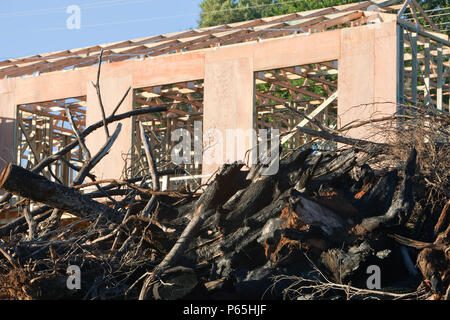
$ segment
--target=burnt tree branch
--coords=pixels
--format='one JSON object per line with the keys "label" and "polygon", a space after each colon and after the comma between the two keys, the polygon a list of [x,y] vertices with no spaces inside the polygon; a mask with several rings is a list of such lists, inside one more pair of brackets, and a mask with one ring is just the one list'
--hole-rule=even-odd
{"label": "burnt tree branch", "polygon": [[76,190],[50,181],[42,176],[15,165],[9,164],[2,173],[0,177],[0,189],[33,200],[33,201],[43,203],[51,207],[63,210],[73,214],[79,217],[97,216],[102,213],[110,215],[115,214],[112,209],[80,193]]}

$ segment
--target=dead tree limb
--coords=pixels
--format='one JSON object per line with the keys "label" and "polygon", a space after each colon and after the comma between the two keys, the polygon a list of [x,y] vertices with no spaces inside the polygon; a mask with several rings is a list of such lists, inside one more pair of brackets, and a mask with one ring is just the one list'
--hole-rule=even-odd
{"label": "dead tree limb", "polygon": [[122,125],[123,124],[119,123],[113,135],[109,137],[107,141],[98,152],[95,156],[85,163],[74,180],[72,185],[77,185],[82,183],[91,170],[98,164],[100,160],[106,156],[109,152],[113,144],[117,138],[121,130]]}
{"label": "dead tree limb", "polygon": [[174,265],[174,264],[184,252],[187,248],[190,242],[196,234],[197,234],[206,218],[214,213],[216,211],[213,209],[204,212],[204,206],[201,204],[197,209],[195,213],[193,218],[184,230],[178,240],[164,259],[155,269],[152,274],[145,280],[139,296],[139,300],[143,300],[146,299],[147,294],[149,287],[151,283],[154,279],[159,277],[163,272],[169,268]]}
{"label": "dead tree limb", "polygon": [[[53,155],[49,156],[42,160],[37,165],[32,168],[32,172],[37,173],[55,161],[59,160],[63,156],[69,152],[78,145],[78,140],[74,140],[66,146]],[[133,116],[145,114],[158,112],[167,111],[167,106],[163,106],[161,107],[153,107],[138,109],[126,112],[122,114],[111,116],[106,119],[106,124],[108,124],[122,120]],[[81,133],[81,138],[84,138],[94,131],[100,128],[104,125],[102,120],[101,120],[91,125],[82,132]]]}
{"label": "dead tree limb", "polygon": [[126,186],[132,189],[137,191],[139,193],[150,196],[155,195],[159,196],[160,195],[166,196],[183,198],[184,197],[189,197],[200,196],[202,193],[185,193],[174,190],[159,191],[155,191],[146,188],[140,187],[128,181],[113,179],[106,179],[104,180],[100,180],[83,184],[77,185],[72,188],[77,189],[81,189],[86,187],[98,185],[104,183],[108,183],[112,184],[101,189],[105,190],[105,191],[113,187]]}
{"label": "dead tree limb", "polygon": [[72,114],[67,106],[66,105],[65,112],[66,110],[66,115],[78,141],[80,146],[82,150],[85,154],[86,160],[90,160],[91,159],[91,155],[90,152],[85,143],[84,138],[81,137],[81,133],[76,125],[75,125]]}
{"label": "dead tree limb", "polygon": [[113,117],[116,113],[120,107],[130,91],[131,90],[131,86],[130,86],[122,97],[121,99],[116,106],[110,116],[111,117]]}
{"label": "dead tree limb", "polygon": [[443,232],[441,232],[433,243],[429,243],[415,240],[394,234],[389,236],[393,238],[398,242],[411,247],[421,250],[417,258],[417,264],[424,278],[428,281],[433,292],[441,298],[445,293],[445,287],[440,273],[445,271],[448,267],[448,263],[450,260],[450,223]]}
{"label": "dead tree limb", "polygon": [[414,119],[414,116],[395,114],[396,115],[377,118],[366,120],[354,120],[342,127],[337,130],[338,132],[342,132],[361,127],[366,125],[380,122],[384,122],[392,120],[405,119]]}
{"label": "dead tree limb", "polygon": [[37,225],[34,219],[30,213],[29,206],[29,201],[27,201],[27,203],[24,207],[23,214],[25,218],[29,228],[27,229],[29,230],[28,235],[28,240],[32,240],[35,238],[36,234]]}
{"label": "dead tree limb", "polygon": [[383,225],[400,225],[406,222],[410,215],[414,206],[412,179],[415,173],[417,151],[413,148],[411,151],[406,164],[405,171],[405,175],[401,184],[399,190],[395,199],[388,210],[385,215],[367,218],[362,220],[361,225],[366,231],[371,232]]}
{"label": "dead tree limb", "polygon": [[4,247],[1,240],[0,241],[0,251],[2,254],[9,262],[14,268],[18,268],[18,266],[16,262],[13,259],[8,253]]}
{"label": "dead tree limb", "polygon": [[287,189],[293,186],[295,182],[291,181],[291,176],[298,175],[298,171],[301,171],[303,165],[308,157],[311,153],[313,149],[307,149],[295,154],[290,158],[280,164],[279,172],[275,175],[263,176],[257,179],[246,188],[239,199],[232,208],[227,204],[228,213],[225,213],[226,217],[222,217],[218,216],[215,221],[218,223],[217,227],[231,230],[239,225],[253,213],[257,212],[262,209],[273,201],[283,192]]}
{"label": "dead tree limb", "polygon": [[[66,154],[79,145],[78,140],[74,140],[56,153],[41,160],[38,164],[33,167],[31,171],[34,173],[38,173],[50,165],[54,162],[59,160]],[[111,116],[106,119],[107,124],[119,121],[133,116],[145,114],[158,112],[167,111],[167,106],[160,107],[153,107],[138,109],[126,112],[122,114]],[[81,133],[80,137],[84,138],[94,131],[102,127],[104,122],[102,120],[93,124],[87,128]],[[0,197],[0,204],[10,200],[12,196],[10,192]]]}
{"label": "dead tree limb", "polygon": [[434,229],[434,233],[436,236],[440,233],[445,230],[446,226],[448,226],[450,223],[450,214],[449,216],[450,208],[450,199],[449,199],[442,210],[437,223],[436,224]]}
{"label": "dead tree limb", "polygon": [[106,135],[106,136],[108,140],[110,136],[108,127],[106,122],[106,118],[105,111],[102,99],[100,87],[100,81],[101,67],[103,55],[103,49],[102,49],[99,56],[98,61],[98,67],[96,83],[92,82],[92,84],[96,90],[100,108],[101,110],[103,125]]}
{"label": "dead tree limb", "polygon": [[224,165],[216,176],[214,181],[208,186],[202,196],[197,200],[195,211],[191,220],[184,230],[177,242],[163,260],[145,280],[139,296],[139,300],[146,299],[150,284],[154,279],[159,277],[163,272],[174,265],[184,252],[192,239],[198,232],[206,219],[210,216],[230,198],[236,191],[232,183],[234,178],[242,168],[243,164],[234,163],[230,165]]}
{"label": "dead tree limb", "polygon": [[[81,169],[82,168],[76,165],[75,165],[63,157],[60,160],[66,164],[69,167],[75,171],[79,172]],[[92,174],[90,173],[87,175],[90,179],[95,180],[96,177]]]}
{"label": "dead tree limb", "polygon": [[[150,141],[146,135],[144,128],[141,122],[139,122],[140,130],[140,135],[143,142],[149,168],[150,174],[152,178],[153,186],[153,191],[160,191],[160,185],[156,165],[154,158]],[[153,209],[157,199],[157,196],[153,194],[145,207],[142,212],[142,216],[147,216]]]}
{"label": "dead tree limb", "polygon": [[11,193],[7,193],[1,196],[0,197],[0,204],[2,204],[2,205],[7,202],[11,199],[13,195]]}
{"label": "dead tree limb", "polygon": [[[0,227],[0,237],[6,236],[13,230],[25,224],[26,220],[24,216],[21,216],[4,226]],[[33,217],[35,217],[48,211],[51,210],[51,207],[45,205],[29,213]]]}
{"label": "dead tree limb", "polygon": [[101,213],[105,213],[109,215],[115,213],[111,208],[99,203],[71,188],[49,181],[44,177],[10,163],[4,170],[0,178],[0,189],[7,191],[16,195],[28,198],[34,201],[46,204],[54,208],[60,209],[71,213],[79,217],[97,216]]}
{"label": "dead tree limb", "polygon": [[349,138],[338,135],[325,131],[318,131],[303,127],[296,127],[300,132],[327,140],[348,145],[356,147],[366,152],[375,154],[381,152],[385,149],[389,147],[389,144],[383,143],[377,143],[359,139]]}
{"label": "dead tree limb", "polygon": [[[33,142],[31,138],[23,126],[22,122],[20,120],[19,122],[19,126],[24,136],[26,141],[29,146],[34,158],[37,160],[39,160],[39,155],[37,151],[33,146]],[[52,168],[51,170],[51,166],[47,166],[47,170],[48,170],[50,174],[57,182],[62,183],[56,175],[54,174]],[[50,178],[50,176],[44,172],[44,175],[48,178]]]}
{"label": "dead tree limb", "polygon": [[44,238],[49,235],[52,231],[56,229],[59,225],[63,212],[62,210],[55,208],[57,209],[53,209],[51,215],[44,221],[43,221],[41,227],[40,225],[40,230],[43,230],[42,231],[39,235],[40,239]]}
{"label": "dead tree limb", "polygon": [[423,276],[429,283],[432,291],[440,297],[442,297],[445,293],[445,289],[444,284],[442,280],[440,271],[441,271],[440,265],[443,264],[438,261],[442,261],[445,258],[442,251],[437,251],[430,248],[424,248],[419,254],[417,258],[417,264]]}
{"label": "dead tree limb", "polygon": [[[66,115],[75,134],[78,142],[81,148],[85,155],[85,161],[83,166],[77,170],[78,174],[74,180],[71,185],[72,186],[79,184],[85,180],[86,176],[94,177],[90,173],[90,171],[108,152],[112,145],[114,141],[117,137],[120,131],[121,124],[119,123],[118,127],[114,135],[108,139],[108,140],[104,147],[92,158],[91,154],[84,141],[79,130],[74,123],[72,115],[68,107],[66,105]],[[62,210],[58,209],[54,209],[51,216],[49,217],[48,221],[44,222],[45,226],[45,230],[41,236],[41,237],[46,235],[58,225],[63,212]],[[96,185],[100,192],[102,191],[100,186]],[[105,196],[109,197],[108,194],[105,193]],[[108,148],[106,152],[104,148]],[[69,164],[71,163],[67,161]]]}

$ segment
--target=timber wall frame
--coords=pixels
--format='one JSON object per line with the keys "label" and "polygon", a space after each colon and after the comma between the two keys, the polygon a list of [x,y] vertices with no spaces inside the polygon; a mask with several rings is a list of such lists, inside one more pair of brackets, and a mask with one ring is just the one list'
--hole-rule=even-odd
{"label": "timber wall frame", "polygon": [[[66,116],[66,107],[70,112],[75,126],[81,131],[85,129],[86,117],[86,96],[40,103],[26,104],[18,105],[15,124],[15,162],[28,169],[38,164],[42,159],[55,153],[77,139],[76,138]],[[77,146],[60,160],[54,162],[51,166],[44,169],[42,173],[48,178],[61,183],[65,185],[69,185],[75,176],[75,166],[80,168],[83,164],[83,155],[80,146]]]}
{"label": "timber wall frame", "polygon": [[[150,141],[154,158],[158,171],[163,172],[173,172],[173,175],[181,175],[183,174],[192,176],[201,175],[202,171],[201,163],[196,163],[193,161],[189,164],[174,164],[171,158],[171,153],[172,149],[178,142],[171,139],[172,133],[179,129],[185,129],[189,131],[191,137],[195,137],[195,127],[202,127],[203,115],[203,106],[204,84],[202,79],[194,81],[184,82],[159,86],[155,86],[134,90],[134,106],[136,109],[162,106],[167,106],[167,111],[141,115],[133,118],[132,149],[129,155],[130,159],[130,166],[127,171],[127,176],[142,176],[149,173],[149,168],[145,154],[142,138],[140,135],[139,122],[143,125],[147,137]],[[195,145],[194,139],[191,142],[191,151]],[[192,151],[189,157],[193,157]]]}
{"label": "timber wall frame", "polygon": [[[400,48],[403,43],[399,36],[399,27],[406,24],[394,14],[384,13],[396,9],[387,6],[397,1],[368,1],[362,3],[245,22],[237,24],[216,27],[107,45],[10,60],[0,63],[0,77],[7,77],[0,81],[0,144],[1,166],[8,161],[13,161],[17,106],[85,96],[87,105],[86,127],[102,118],[96,92],[90,81],[96,80],[97,70],[96,62],[100,48],[105,50],[104,59],[109,61],[102,66],[101,87],[105,110],[108,115],[128,88],[135,90],[172,84],[202,80],[204,88],[203,103],[203,132],[213,129],[223,131],[230,128],[246,130],[256,128],[255,113],[255,73],[263,71],[337,60],[339,70],[338,85],[338,127],[356,120],[368,119],[374,115],[391,115],[397,111],[397,103],[401,97],[399,69]],[[124,157],[132,148],[133,118],[122,121],[122,131],[108,156],[95,169],[96,178],[116,178],[122,176],[125,163]],[[415,31],[440,42],[447,48],[443,52],[447,62],[449,44],[444,35],[421,30]],[[104,140],[103,133],[98,131],[87,137],[87,147],[97,150]],[[135,94],[128,94],[119,112],[131,111],[135,106]],[[202,168],[204,174],[213,173],[219,164],[204,164]],[[351,136],[367,138],[368,133],[361,129],[351,131]],[[242,150],[238,150],[238,158],[243,159],[245,152],[252,147],[251,141]],[[374,4],[381,4],[382,10],[366,10]],[[448,84],[443,86],[443,94],[448,96]],[[208,148],[209,157],[216,152],[215,148]],[[20,77],[38,72],[38,76]]]}

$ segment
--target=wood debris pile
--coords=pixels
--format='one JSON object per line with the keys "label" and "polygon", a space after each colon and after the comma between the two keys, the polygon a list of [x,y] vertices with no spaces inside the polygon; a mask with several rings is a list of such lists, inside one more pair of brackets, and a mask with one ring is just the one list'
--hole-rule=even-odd
{"label": "wood debris pile", "polygon": [[[134,299],[138,297],[158,299],[203,298],[288,298],[323,299],[356,297],[401,298],[444,298],[449,285],[449,203],[426,209],[431,218],[419,220],[415,211],[421,200],[417,190],[424,185],[416,171],[417,151],[412,149],[403,170],[374,171],[369,165],[359,163],[359,150],[353,148],[338,152],[316,153],[309,149],[298,151],[280,163],[277,175],[261,176],[256,165],[249,171],[242,170],[243,164],[225,165],[200,195],[171,192],[155,192],[131,182],[117,181],[103,186],[103,192],[125,190],[128,194],[114,204],[106,205],[94,200],[91,194],[81,194],[74,188],[64,187],[13,164],[3,171],[0,184],[3,189],[44,205],[0,228],[2,239],[0,243],[1,258],[0,293],[2,298],[13,299],[68,298],[103,299]],[[71,265],[79,266],[81,271],[81,290],[67,289],[67,268]],[[379,267],[381,288],[369,288],[370,266]],[[152,196],[157,198],[158,205],[151,215],[142,215]],[[56,219],[63,209],[79,217],[68,221]],[[430,241],[414,241],[415,234]]]}
{"label": "wood debris pile", "polygon": [[[120,123],[111,135],[105,125],[140,113],[157,112],[162,108],[141,109],[116,115],[120,102],[112,114],[81,132],[75,129],[77,141],[45,159],[30,171],[9,163],[0,176],[0,189],[6,193],[0,199],[0,214],[17,207],[23,215],[0,228],[0,299],[339,299],[448,299],[450,278],[450,229],[448,116],[438,118],[447,135],[435,142],[429,134],[424,140],[434,153],[413,139],[396,146],[346,138],[334,132],[308,130],[310,134],[349,145],[346,149],[319,152],[305,146],[280,161],[278,173],[263,176],[261,164],[246,168],[241,162],[224,165],[202,190],[191,192],[184,190],[160,191],[158,180],[162,173],[157,171],[149,142],[145,145],[151,176],[84,183],[87,177],[93,179],[91,171],[110,149],[120,131]],[[82,146],[86,158],[71,186],[65,186],[48,180],[39,173],[76,145]],[[85,148],[84,138],[99,127],[105,129],[106,142],[95,155]],[[68,289],[68,282],[78,280],[66,272],[71,265],[79,268],[80,288]],[[95,185],[97,191],[81,192],[83,188]],[[73,219],[61,219],[64,212],[72,213]],[[401,155],[395,159],[390,157],[396,149]],[[10,202],[12,195],[19,196],[20,201]],[[141,125],[141,136],[146,136]]]}

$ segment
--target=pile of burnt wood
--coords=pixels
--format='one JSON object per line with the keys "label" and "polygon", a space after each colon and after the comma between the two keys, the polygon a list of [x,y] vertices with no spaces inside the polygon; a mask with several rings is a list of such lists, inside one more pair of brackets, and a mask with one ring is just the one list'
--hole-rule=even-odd
{"label": "pile of burnt wood", "polygon": [[[431,181],[419,171],[417,151],[411,147],[406,161],[394,163],[380,161],[355,147],[343,150],[320,152],[302,148],[280,161],[278,173],[263,176],[263,167],[256,165],[247,170],[239,163],[224,165],[201,191],[189,192],[185,190],[161,191],[148,183],[148,179],[115,180],[92,183],[99,188],[94,192],[80,192],[88,184],[68,187],[50,181],[36,173],[11,164],[4,170],[0,179],[0,188],[4,191],[21,197],[19,203],[3,202],[3,210],[16,206],[24,215],[0,229],[0,298],[9,299],[308,299],[448,299],[450,278],[450,234],[448,194],[430,201],[433,194],[428,191],[439,181]],[[63,211],[72,214],[74,218],[62,219]],[[29,202],[36,204],[30,209]]]}

